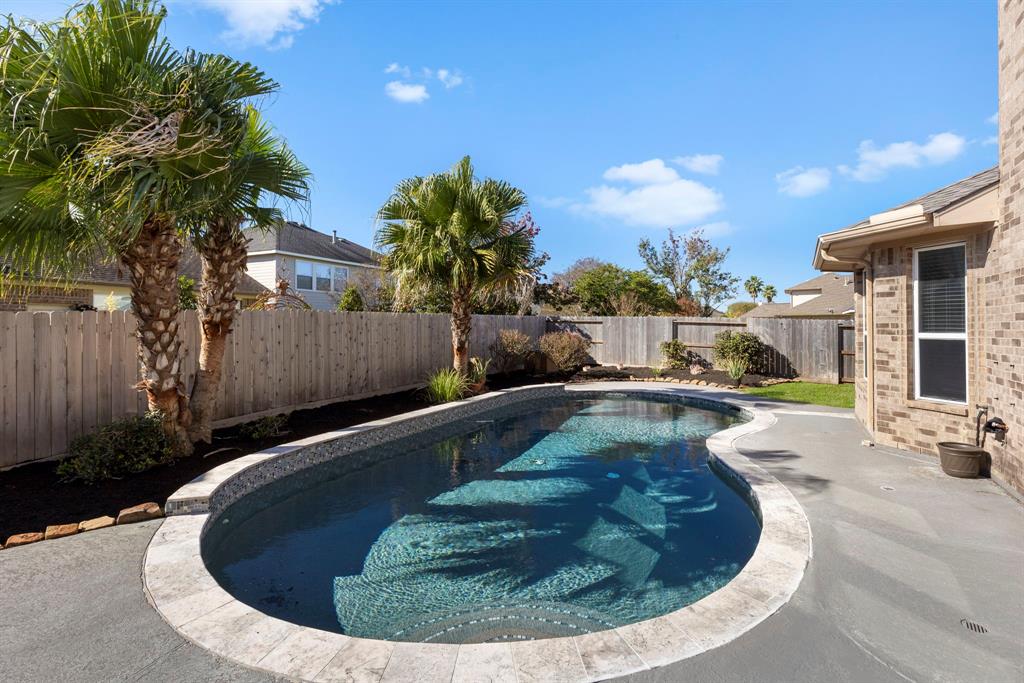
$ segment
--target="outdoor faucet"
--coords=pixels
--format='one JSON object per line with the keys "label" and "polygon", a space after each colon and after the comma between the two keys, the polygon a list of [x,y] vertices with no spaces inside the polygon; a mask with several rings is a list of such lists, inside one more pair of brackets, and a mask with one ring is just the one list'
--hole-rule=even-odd
{"label": "outdoor faucet", "polygon": [[996,417],[987,421],[982,429],[986,433],[992,433],[995,440],[1001,443],[1005,440],[1005,436],[1008,429],[1008,425],[1000,418]]}

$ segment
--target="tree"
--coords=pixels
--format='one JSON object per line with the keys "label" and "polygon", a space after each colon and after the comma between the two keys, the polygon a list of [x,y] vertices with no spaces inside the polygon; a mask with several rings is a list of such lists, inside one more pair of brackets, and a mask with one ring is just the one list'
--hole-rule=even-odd
{"label": "tree", "polygon": [[524,223],[516,218],[526,205],[526,195],[505,181],[476,178],[470,158],[466,156],[450,170],[425,177],[414,177],[401,181],[378,213],[377,245],[385,252],[382,263],[395,279],[399,292],[425,287],[440,287],[450,295],[453,366],[464,374],[468,371],[472,307],[474,298],[515,288],[522,279],[533,277],[530,268],[534,255],[533,237]]}
{"label": "tree", "polygon": [[349,285],[344,291],[342,295],[339,299],[336,307],[338,311],[347,312],[357,312],[366,310],[364,302],[358,288],[353,285]]}
{"label": "tree", "polygon": [[677,302],[677,308],[682,314],[709,316],[714,312],[714,306],[729,297],[736,280],[720,268],[730,249],[721,250],[715,247],[704,237],[701,229],[694,230],[684,237],[677,236],[670,228],[668,239],[663,242],[659,251],[646,238],[638,244],[638,251],[651,275],[671,288]]}
{"label": "tree", "polygon": [[652,276],[668,285],[677,300],[692,297],[691,284],[693,279],[692,264],[687,258],[688,250],[684,241],[670,228],[668,232],[668,237],[662,244],[660,251],[654,247],[650,240],[646,239],[641,240],[638,246],[639,254]]}
{"label": "tree", "polygon": [[716,306],[733,295],[739,279],[724,270],[722,266],[730,251],[729,247],[723,250],[713,246],[709,240],[704,238],[702,230],[695,230],[685,240],[686,256],[694,287],[693,300],[698,304],[701,316],[708,317],[715,313]]}
{"label": "tree", "polygon": [[750,311],[758,307],[758,305],[754,302],[733,302],[727,308],[726,313],[726,317],[733,318],[738,318]]}
{"label": "tree", "polygon": [[212,420],[222,374],[222,365],[227,341],[238,309],[236,292],[246,267],[248,241],[242,233],[243,222],[267,231],[285,219],[278,209],[261,205],[265,199],[276,198],[292,201],[303,200],[307,198],[309,171],[297,159],[284,142],[274,135],[270,127],[253,107],[238,108],[232,114],[246,123],[225,170],[199,189],[208,193],[209,198],[182,220],[201,260],[203,276],[198,299],[201,339],[198,370],[190,403],[193,419],[188,432],[192,440],[210,442],[212,437]]}
{"label": "tree", "polygon": [[577,260],[565,270],[554,274],[551,279],[552,284],[558,285],[563,289],[570,290],[581,276],[586,273],[602,266],[607,265],[605,262],[593,257],[585,257]]}
{"label": "tree", "polygon": [[149,0],[102,0],[73,9],[63,20],[50,24],[7,24],[0,33],[0,250],[20,272],[44,273],[68,281],[100,253],[117,257],[130,277],[133,309],[138,321],[139,357],[149,408],[161,414],[162,426],[179,452],[191,451],[187,430],[192,418],[180,373],[177,269],[182,250],[179,216],[192,214],[208,201],[245,129],[246,119],[237,116],[240,102],[271,92],[273,84],[252,66],[224,57],[177,53],[160,34],[165,10]]}
{"label": "tree", "polygon": [[[573,290],[578,298],[583,312],[593,315],[615,315],[624,306],[632,311],[643,310],[655,313],[672,313],[675,309],[675,302],[666,285],[655,281],[647,272],[627,270],[611,264],[605,264],[584,273],[576,280]],[[628,302],[618,298],[629,293]]]}
{"label": "tree", "polygon": [[774,299],[777,294],[776,288],[772,285],[766,285],[764,288],[763,293],[766,303],[772,303]]}
{"label": "tree", "polygon": [[178,293],[179,308],[182,310],[195,310],[197,307],[197,296],[195,290],[195,282],[193,279],[183,275],[179,275],[177,279],[179,294]]}
{"label": "tree", "polygon": [[744,282],[744,289],[751,297],[755,304],[764,290],[765,284],[758,276],[751,276]]}

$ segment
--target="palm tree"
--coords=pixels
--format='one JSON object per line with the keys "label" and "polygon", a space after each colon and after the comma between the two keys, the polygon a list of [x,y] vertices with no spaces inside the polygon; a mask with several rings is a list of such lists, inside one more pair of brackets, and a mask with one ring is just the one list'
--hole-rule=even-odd
{"label": "palm tree", "polygon": [[246,267],[248,241],[242,233],[242,225],[246,221],[259,228],[269,229],[284,220],[277,208],[261,206],[261,202],[270,196],[296,201],[307,199],[309,171],[253,108],[249,108],[246,133],[232,156],[228,172],[222,178],[223,182],[209,186],[215,199],[212,206],[193,218],[189,235],[202,262],[202,283],[198,299],[198,307],[202,333],[198,372],[191,397],[192,423],[188,433],[193,440],[210,441],[214,403],[220,386],[225,348],[237,310],[236,289]]}
{"label": "palm tree", "polygon": [[776,287],[769,285],[765,286],[763,291],[764,297],[767,303],[772,303],[777,293]]}
{"label": "palm tree", "polygon": [[133,308],[138,320],[139,357],[149,408],[161,412],[164,429],[181,452],[190,451],[187,430],[191,417],[180,374],[178,326],[177,266],[182,251],[178,215],[193,215],[211,201],[210,187],[222,184],[231,155],[247,128],[246,100],[271,92],[276,85],[252,66],[221,56],[179,55],[159,33],[166,11],[149,0],[101,0],[74,9],[61,22],[28,26],[8,22],[0,35],[0,247],[18,272],[51,273],[70,281],[78,267],[104,252],[117,258],[130,276]]}
{"label": "palm tree", "polygon": [[526,206],[526,196],[522,191],[503,181],[476,178],[468,155],[448,171],[424,177],[413,177],[400,182],[392,195],[378,212],[379,227],[376,242],[384,253],[383,266],[394,275],[399,291],[435,286],[442,288],[451,299],[451,328],[454,367],[465,374],[468,369],[472,306],[475,298],[514,288],[521,279],[531,277],[530,264],[533,257],[533,237],[526,221],[515,222],[516,215]]}
{"label": "palm tree", "polygon": [[765,285],[763,281],[758,276],[751,276],[744,282],[744,287],[747,293],[751,296],[755,303],[764,289]]}

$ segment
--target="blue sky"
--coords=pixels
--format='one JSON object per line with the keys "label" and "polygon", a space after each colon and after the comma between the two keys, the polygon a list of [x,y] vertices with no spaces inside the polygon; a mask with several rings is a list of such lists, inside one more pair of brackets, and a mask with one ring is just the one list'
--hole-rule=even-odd
{"label": "blue sky", "polygon": [[[781,290],[816,274],[810,267],[814,237],[991,166],[997,161],[996,8],[994,2],[806,3],[531,3],[491,2],[327,3],[316,0],[171,0],[166,30],[176,46],[223,52],[255,62],[281,83],[281,92],[265,104],[269,117],[316,176],[311,206],[291,213],[316,228],[370,244],[374,212],[401,178],[443,169],[470,153],[480,175],[504,178],[526,190],[554,271],[586,255],[640,268],[635,244],[643,237],[662,240],[670,226],[684,231],[704,224],[720,245],[733,248],[726,266],[742,278],[755,273]],[[66,3],[4,1],[6,11],[43,19],[61,14]]]}

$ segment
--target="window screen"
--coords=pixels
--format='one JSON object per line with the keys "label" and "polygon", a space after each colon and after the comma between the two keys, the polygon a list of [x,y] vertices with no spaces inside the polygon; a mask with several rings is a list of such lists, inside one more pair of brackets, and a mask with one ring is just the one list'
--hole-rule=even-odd
{"label": "window screen", "polygon": [[316,291],[328,292],[331,291],[331,285],[332,279],[331,266],[323,264],[316,264],[315,268],[316,272]]}
{"label": "window screen", "polygon": [[964,340],[922,339],[919,343],[921,377],[920,378],[920,396],[958,402],[966,401],[966,346]]}
{"label": "window screen", "polygon": [[344,267],[336,266],[333,268],[334,280],[334,291],[339,292],[344,291],[347,285],[348,275],[348,268]]}

